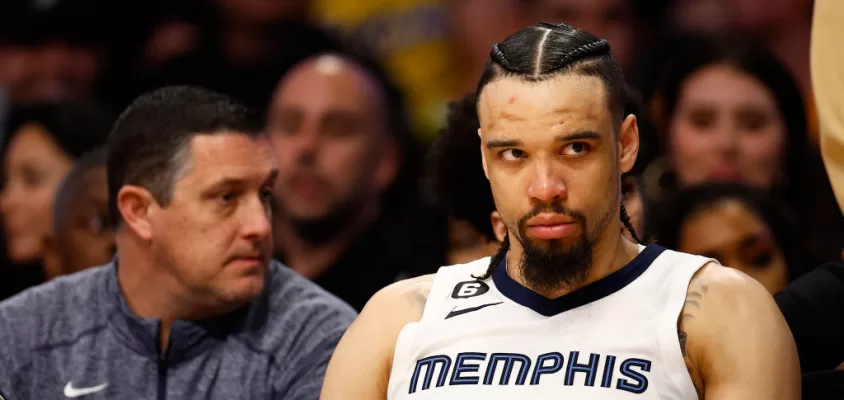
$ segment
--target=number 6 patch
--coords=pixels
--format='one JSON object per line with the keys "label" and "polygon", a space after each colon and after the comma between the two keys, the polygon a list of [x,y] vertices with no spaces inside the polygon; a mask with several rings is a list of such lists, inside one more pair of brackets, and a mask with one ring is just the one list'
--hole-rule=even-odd
{"label": "number 6 patch", "polygon": [[489,291],[489,286],[484,282],[476,280],[460,282],[456,285],[452,293],[451,297],[456,299],[460,299],[473,297],[481,295]]}

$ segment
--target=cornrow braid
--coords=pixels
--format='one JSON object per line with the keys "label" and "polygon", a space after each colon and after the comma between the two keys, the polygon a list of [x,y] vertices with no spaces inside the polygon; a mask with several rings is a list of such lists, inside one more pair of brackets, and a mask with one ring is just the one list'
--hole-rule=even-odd
{"label": "cornrow braid", "polygon": [[513,71],[513,67],[510,64],[507,60],[504,54],[500,49],[497,42],[492,48],[490,54],[490,58],[501,65],[507,70]]}
{"label": "cornrow braid", "polygon": [[569,65],[575,61],[590,56],[606,53],[611,49],[607,40],[601,39],[596,41],[582,45],[578,47],[563,57],[562,64]]}
{"label": "cornrow braid", "polygon": [[637,234],[630,221],[630,218],[626,211],[626,209],[622,201],[620,207],[620,217],[621,221],[624,226],[630,233],[632,237],[637,243],[641,244],[643,242],[639,238]]}
{"label": "cornrow braid", "polygon": [[559,23],[539,22],[536,26],[541,27],[556,31],[560,31],[564,26],[564,25]]}
{"label": "cornrow braid", "polygon": [[509,235],[507,232],[505,235],[501,245],[496,253],[491,259],[490,264],[487,270],[483,275],[479,276],[472,275],[472,277],[478,280],[485,280],[491,278],[492,275],[495,269],[503,260],[505,258],[510,246]]}

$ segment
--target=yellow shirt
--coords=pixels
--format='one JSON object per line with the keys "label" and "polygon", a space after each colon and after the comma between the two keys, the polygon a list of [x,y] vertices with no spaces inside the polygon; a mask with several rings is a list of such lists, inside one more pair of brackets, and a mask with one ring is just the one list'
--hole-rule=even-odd
{"label": "yellow shirt", "polygon": [[445,121],[446,103],[456,96],[456,70],[448,35],[448,25],[447,4],[440,0],[314,0],[311,8],[312,18],[319,24],[338,31],[347,38],[372,48],[404,92],[408,101],[409,110],[417,136],[424,141],[431,141]]}
{"label": "yellow shirt", "polygon": [[811,75],[819,126],[820,147],[826,168],[839,206],[844,210],[844,97],[844,54],[840,50],[841,39],[844,35],[844,27],[841,23],[841,19],[844,15],[844,0],[815,0],[811,46]]}

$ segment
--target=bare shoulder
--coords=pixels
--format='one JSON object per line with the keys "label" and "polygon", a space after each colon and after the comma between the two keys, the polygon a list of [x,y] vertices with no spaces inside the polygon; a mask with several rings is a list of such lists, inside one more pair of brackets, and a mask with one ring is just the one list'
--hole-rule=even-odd
{"label": "bare shoulder", "polygon": [[400,332],[408,323],[417,322],[421,319],[434,279],[434,274],[422,276],[396,282],[378,291],[367,303],[349,330],[349,334],[362,331],[366,332],[365,336],[374,335],[387,343],[394,343]]}
{"label": "bare shoulder", "polygon": [[758,313],[759,318],[779,315],[779,311],[770,293],[759,283],[752,278],[738,270],[713,263],[708,263],[696,272],[690,281],[684,308],[683,316],[688,316],[692,319],[699,319],[703,317],[720,320],[727,320],[738,317],[745,311],[753,311]]}
{"label": "bare shoulder", "polygon": [[[393,283],[377,292],[369,301],[340,341],[328,366],[320,398],[326,400],[355,398],[360,399],[385,399],[395,346],[402,329],[409,324],[420,320],[434,280],[434,275],[426,275]],[[367,363],[360,363],[361,359],[367,359]]]}
{"label": "bare shoulder", "polygon": [[781,320],[782,317],[770,293],[765,290],[763,286],[745,274],[735,269],[722,266],[715,263],[708,263],[696,272],[690,281],[683,309],[678,324],[682,339],[683,333],[687,336],[692,333],[701,334],[716,334],[715,330],[719,324],[734,324],[743,325],[763,320]]}
{"label": "bare shoulder", "polygon": [[401,319],[408,319],[408,322],[414,322],[420,318],[435,278],[435,274],[429,274],[396,282],[378,291],[368,302],[361,314],[368,313],[376,313],[382,316],[393,315]]}
{"label": "bare shoulder", "polygon": [[[678,332],[681,349],[691,376],[700,395],[728,385],[748,370],[760,375],[768,374],[767,379],[780,379],[785,383],[796,374],[791,369],[797,365],[796,351],[790,331],[771,294],[760,284],[740,271],[713,263],[709,263],[696,272],[690,281],[683,309],[678,320]],[[744,377],[746,386],[758,377]],[[777,370],[769,370],[765,363],[779,366]]]}

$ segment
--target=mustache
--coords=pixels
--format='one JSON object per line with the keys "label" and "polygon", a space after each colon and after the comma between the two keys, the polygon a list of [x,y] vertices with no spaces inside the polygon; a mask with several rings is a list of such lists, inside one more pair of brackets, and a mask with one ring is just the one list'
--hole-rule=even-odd
{"label": "mustache", "polygon": [[520,227],[525,226],[528,220],[542,213],[550,213],[566,215],[567,217],[571,218],[581,224],[585,222],[586,218],[584,214],[578,211],[570,209],[560,202],[537,204],[526,214],[520,218],[518,223]]}

